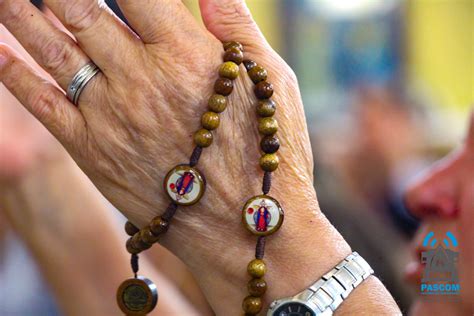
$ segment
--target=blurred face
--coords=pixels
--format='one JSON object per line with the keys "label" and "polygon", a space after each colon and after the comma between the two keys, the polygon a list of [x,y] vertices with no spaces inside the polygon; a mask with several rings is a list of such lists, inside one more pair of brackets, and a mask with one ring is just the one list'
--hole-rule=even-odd
{"label": "blurred face", "polygon": [[[459,242],[459,259],[458,263],[461,288],[461,295],[464,305],[474,309],[474,113],[471,119],[469,131],[464,144],[446,158],[437,163],[416,181],[407,192],[406,199],[407,205],[413,214],[425,222],[419,235],[422,239],[428,231],[433,231],[440,236],[445,236],[446,231],[452,231]],[[407,269],[412,277],[417,274],[415,265],[410,265]],[[421,245],[420,237],[415,242],[417,248]]]}

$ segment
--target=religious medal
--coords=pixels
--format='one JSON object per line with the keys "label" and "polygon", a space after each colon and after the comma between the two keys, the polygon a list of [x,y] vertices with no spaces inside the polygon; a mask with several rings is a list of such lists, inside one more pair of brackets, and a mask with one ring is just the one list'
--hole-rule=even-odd
{"label": "religious medal", "polygon": [[199,201],[203,194],[205,189],[205,180],[197,170],[196,168],[191,167],[188,165],[178,165],[168,172],[165,178],[164,183],[165,191],[173,201],[180,205],[192,205]]}
{"label": "religious medal", "polygon": [[158,297],[156,285],[153,282],[146,278],[138,275],[136,278],[131,278],[124,281],[120,286],[117,292],[117,301],[122,312],[129,316],[140,316],[145,315],[152,311],[157,303]]}
{"label": "religious medal", "polygon": [[245,227],[255,235],[264,236],[272,234],[279,229],[283,221],[284,213],[279,203],[273,198],[267,195],[259,195],[248,200],[242,211],[242,219]]}

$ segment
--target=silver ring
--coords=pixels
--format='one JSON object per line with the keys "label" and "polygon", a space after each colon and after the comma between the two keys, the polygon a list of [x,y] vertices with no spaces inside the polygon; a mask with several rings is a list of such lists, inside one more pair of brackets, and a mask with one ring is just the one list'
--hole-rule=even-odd
{"label": "silver ring", "polygon": [[79,71],[75,74],[70,83],[67,89],[66,93],[68,98],[73,104],[77,106],[78,104],[79,97],[83,90],[87,84],[100,70],[93,62],[90,62],[85,65],[79,69]]}

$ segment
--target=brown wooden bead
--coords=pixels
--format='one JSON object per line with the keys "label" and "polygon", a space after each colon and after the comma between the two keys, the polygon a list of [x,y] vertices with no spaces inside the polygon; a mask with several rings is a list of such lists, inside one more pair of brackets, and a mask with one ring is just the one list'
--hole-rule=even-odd
{"label": "brown wooden bead", "polygon": [[153,234],[150,227],[149,226],[144,228],[140,231],[140,239],[146,243],[150,244],[154,244],[155,243],[159,240],[159,236]]}
{"label": "brown wooden bead", "polygon": [[267,287],[267,285],[266,281],[262,278],[254,278],[249,281],[247,287],[249,293],[253,296],[254,296],[258,297],[263,296],[266,291]]}
{"label": "brown wooden bead", "polygon": [[205,148],[211,145],[213,140],[213,136],[211,132],[209,130],[205,129],[199,129],[194,135],[194,141],[197,146]]}
{"label": "brown wooden bead", "polygon": [[223,60],[226,61],[231,61],[239,65],[242,63],[243,59],[243,55],[242,51],[235,47],[230,47],[232,48],[227,49],[224,55]]}
{"label": "brown wooden bead", "polygon": [[150,229],[152,233],[156,236],[166,233],[169,227],[169,222],[163,219],[159,216],[157,216],[151,221],[150,225]]}
{"label": "brown wooden bead", "polygon": [[277,136],[272,135],[274,136],[267,136],[263,137],[260,143],[260,146],[263,152],[269,154],[277,152],[280,146],[280,142]]}
{"label": "brown wooden bead", "polygon": [[256,66],[249,70],[248,73],[249,76],[255,85],[256,84],[267,79],[267,71],[262,66],[256,65]]}
{"label": "brown wooden bead", "polygon": [[141,239],[140,233],[138,233],[133,236],[132,235],[131,245],[134,247],[132,248],[143,250],[141,251],[148,249],[153,245],[148,243],[147,243]]}
{"label": "brown wooden bead", "polygon": [[219,71],[219,76],[233,80],[237,78],[239,74],[239,66],[233,62],[229,61],[227,62],[225,62],[220,66]]}
{"label": "brown wooden bead", "polygon": [[126,235],[132,236],[139,232],[139,229],[129,221],[127,221],[125,225],[125,232],[128,234]]}
{"label": "brown wooden bead", "polygon": [[247,71],[250,71],[253,67],[257,66],[257,63],[255,61],[251,60],[244,60],[243,63]]}
{"label": "brown wooden bead", "polygon": [[232,92],[233,88],[233,81],[227,78],[218,78],[215,83],[214,87],[214,91],[218,94],[225,96],[227,96]]}
{"label": "brown wooden bead", "polygon": [[218,114],[214,112],[212,112],[208,111],[210,112],[206,112],[202,115],[201,122],[202,126],[206,129],[211,130],[217,129],[220,123],[220,119]]}
{"label": "brown wooden bead", "polygon": [[261,117],[268,117],[273,116],[276,110],[276,105],[274,101],[270,99],[262,99],[264,100],[259,100],[256,108],[257,114]]}
{"label": "brown wooden bead", "polygon": [[248,296],[243,300],[242,307],[245,313],[256,315],[257,314],[261,311],[262,307],[262,302],[261,298],[252,296]]}
{"label": "brown wooden bead", "polygon": [[208,102],[208,106],[210,110],[217,113],[221,113],[222,112],[226,109],[227,103],[226,97],[224,97],[223,95],[215,94],[214,94],[209,98]]}
{"label": "brown wooden bead", "polygon": [[261,156],[260,161],[260,167],[265,171],[271,172],[275,171],[278,167],[279,163],[279,159],[277,155],[275,154],[265,154]]}
{"label": "brown wooden bead", "polygon": [[131,254],[137,254],[141,252],[141,250],[134,248],[132,244],[132,237],[131,237],[127,240],[126,245],[126,247],[127,251]]}
{"label": "brown wooden bead", "polygon": [[230,41],[223,44],[223,47],[225,51],[226,51],[232,48],[236,48],[240,50],[242,52],[244,51],[243,48],[242,44],[238,42],[234,41]]}
{"label": "brown wooden bead", "polygon": [[278,129],[278,122],[272,117],[266,117],[260,119],[258,128],[259,132],[267,136],[272,135],[276,133]]}
{"label": "brown wooden bead", "polygon": [[264,261],[260,259],[255,259],[251,261],[250,261],[247,267],[247,270],[250,276],[252,276],[254,278],[260,278],[264,276],[266,271],[266,266]]}
{"label": "brown wooden bead", "polygon": [[257,98],[260,99],[266,99],[270,98],[273,94],[273,85],[270,83],[266,81],[262,81],[258,83],[257,83],[254,88],[254,92]]}

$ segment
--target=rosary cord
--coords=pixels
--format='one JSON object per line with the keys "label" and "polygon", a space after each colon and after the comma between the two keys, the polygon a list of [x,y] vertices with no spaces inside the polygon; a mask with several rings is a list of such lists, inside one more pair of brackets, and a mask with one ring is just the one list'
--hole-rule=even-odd
{"label": "rosary cord", "polygon": [[134,274],[134,277],[137,278],[137,274],[139,269],[139,263],[138,258],[139,260],[138,254],[132,254],[131,257],[131,264],[132,270]]}

